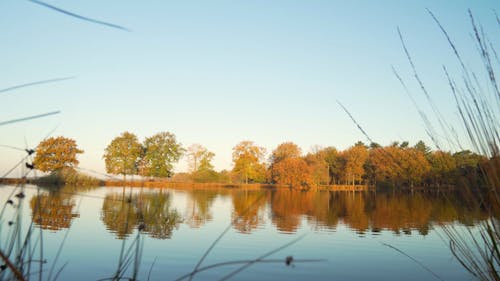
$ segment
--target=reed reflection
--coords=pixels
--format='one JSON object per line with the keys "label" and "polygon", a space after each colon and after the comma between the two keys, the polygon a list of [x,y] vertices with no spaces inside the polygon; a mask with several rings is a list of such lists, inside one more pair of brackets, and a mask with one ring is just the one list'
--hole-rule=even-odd
{"label": "reed reflection", "polygon": [[161,190],[157,192],[143,192],[135,194],[115,193],[109,194],[105,197],[102,208],[101,219],[104,223],[109,231],[116,234],[117,238],[124,239],[134,232],[134,229],[139,228],[144,232],[149,234],[150,237],[158,239],[166,239],[171,238],[174,228],[177,228],[182,221],[181,216],[176,209],[171,208],[171,194]]}

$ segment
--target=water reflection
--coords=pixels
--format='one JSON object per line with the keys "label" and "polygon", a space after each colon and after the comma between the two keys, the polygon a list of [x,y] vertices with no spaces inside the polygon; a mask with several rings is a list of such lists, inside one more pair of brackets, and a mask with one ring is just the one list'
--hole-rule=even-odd
{"label": "water reflection", "polygon": [[211,211],[211,207],[214,201],[220,194],[220,192],[212,190],[193,190],[188,192],[188,201],[184,218],[185,218],[185,223],[194,228],[198,228],[204,225],[207,221],[211,221],[213,219],[213,215]]}
{"label": "water reflection", "polygon": [[[304,221],[315,230],[334,230],[341,224],[346,226],[360,234],[370,232],[391,231],[397,234],[403,233],[410,234],[414,231],[426,236],[433,225],[459,223],[466,225],[473,225],[488,218],[486,211],[478,208],[470,209],[459,194],[453,193],[438,194],[428,193],[417,193],[413,194],[401,193],[385,193],[363,192],[359,193],[345,192],[312,191],[306,192],[284,189],[269,191],[251,191],[235,190],[230,193],[233,205],[232,217],[235,222],[233,227],[241,233],[250,233],[261,225],[265,223],[265,209],[267,204],[270,210],[269,215],[271,222],[281,233],[293,233],[302,227]],[[258,200],[261,196],[265,197]]]}
{"label": "water reflection", "polygon": [[[388,231],[398,234],[409,234],[416,232],[426,236],[434,225],[456,223],[467,225],[474,225],[488,217],[486,211],[479,208],[470,208],[458,194],[452,193],[441,194],[425,193],[408,194],[404,193],[344,192],[312,191],[304,192],[286,189],[276,190],[196,190],[172,192],[171,190],[135,190],[131,193],[108,191],[103,200],[101,212],[101,219],[107,229],[120,239],[124,239],[140,228],[151,237],[159,239],[168,239],[182,222],[193,228],[201,228],[216,216],[229,215],[225,213],[215,212],[213,208],[217,198],[229,198],[232,208],[230,215],[233,221],[233,228],[240,233],[251,233],[267,223],[272,224],[279,232],[293,233],[307,225],[317,231],[332,231],[343,225],[360,234]],[[58,192],[48,192],[31,198],[30,204],[35,224],[44,229],[55,231],[65,228],[69,228],[73,219],[79,217],[71,191],[63,189]],[[177,198],[184,195],[187,199],[181,213],[171,205]]]}
{"label": "water reflection", "polygon": [[133,233],[134,229],[140,227],[142,231],[149,234],[152,238],[163,239],[171,238],[173,230],[178,227],[182,220],[181,216],[176,209],[171,208],[171,193],[161,190],[157,192],[142,192],[134,194],[116,193],[107,194],[104,200],[102,208],[101,219],[109,231],[116,234],[117,238],[124,239]]}
{"label": "water reflection", "polygon": [[251,233],[251,231],[257,228],[264,223],[264,211],[266,203],[266,199],[267,191],[258,191],[238,190],[231,193],[233,206],[232,219],[234,228],[241,233]]}
{"label": "water reflection", "polygon": [[463,202],[457,194],[432,194],[418,193],[413,195],[398,193],[372,193],[328,192],[300,192],[289,190],[279,190],[272,192],[271,203],[272,219],[278,230],[286,232],[295,232],[300,226],[301,218],[307,218],[307,222],[317,230],[326,229],[334,229],[341,223],[361,234],[370,231],[376,233],[384,230],[388,230],[398,234],[403,233],[410,234],[414,230],[423,235],[427,234],[432,226],[436,224],[448,224],[457,222],[468,225],[472,225],[487,218],[485,210],[467,208]]}
{"label": "water reflection", "polygon": [[71,195],[59,192],[51,192],[33,196],[30,201],[31,212],[34,223],[39,227],[53,231],[57,231],[65,228],[69,228],[73,219],[80,216],[75,210],[75,201]]}

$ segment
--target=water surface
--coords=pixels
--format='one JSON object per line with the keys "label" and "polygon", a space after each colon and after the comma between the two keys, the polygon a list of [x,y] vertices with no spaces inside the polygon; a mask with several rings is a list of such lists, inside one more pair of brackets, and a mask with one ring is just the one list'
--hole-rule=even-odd
{"label": "water surface", "polygon": [[[191,271],[210,244],[229,226],[229,230],[206,258],[203,265],[240,260],[253,260],[298,238],[303,238],[266,258],[280,261],[273,263],[255,263],[231,278],[235,280],[437,280],[434,276],[411,259],[385,244],[395,247],[423,264],[444,280],[471,280],[471,275],[464,270],[452,256],[440,225],[453,225],[459,228],[474,225],[488,217],[481,210],[470,210],[453,194],[346,192],[304,192],[289,190],[204,190],[117,188],[103,187],[91,189],[64,188],[58,191],[25,186],[26,198],[9,197],[15,186],[0,186],[0,199],[3,203],[9,198],[14,198],[15,204],[21,201],[19,213],[11,204],[7,206],[1,222],[1,246],[4,250],[15,225],[9,226],[8,221],[20,221],[21,232],[26,233],[33,218],[36,240],[42,230],[46,280],[60,248],[61,253],[54,269],[66,264],[58,280],[95,280],[112,277],[118,267],[121,251],[139,254],[137,279],[145,280],[173,280]],[[242,265],[215,268],[196,275],[195,280],[219,280]],[[123,277],[133,276],[135,254],[130,254],[131,261]],[[295,260],[320,260],[313,262],[293,262],[287,266],[285,261],[290,255]],[[134,242],[137,238],[143,251],[138,251]]]}

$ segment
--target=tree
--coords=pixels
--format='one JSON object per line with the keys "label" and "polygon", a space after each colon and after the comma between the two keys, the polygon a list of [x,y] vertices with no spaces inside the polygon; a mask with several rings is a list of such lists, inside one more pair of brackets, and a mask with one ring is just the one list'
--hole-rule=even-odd
{"label": "tree", "polygon": [[311,169],[305,160],[301,158],[288,158],[274,165],[273,172],[273,181],[278,184],[289,185],[293,188],[308,188],[312,186],[313,182],[311,173]]}
{"label": "tree", "polygon": [[257,182],[261,182],[265,180],[266,169],[264,165],[261,161],[265,153],[265,149],[261,147],[257,146],[251,141],[242,141],[236,145],[233,149],[233,164],[234,162],[233,173],[239,176],[240,180],[246,183],[250,181]]}
{"label": "tree", "polygon": [[437,185],[444,183],[452,184],[455,179],[456,165],[456,161],[453,157],[451,153],[447,152],[440,151],[436,151],[428,155],[428,157],[431,167],[431,172],[430,172],[433,183]]}
{"label": "tree", "polygon": [[145,139],[143,147],[143,155],[140,164],[141,175],[153,177],[171,177],[173,174],[173,164],[179,160],[184,151],[180,143],[177,142],[175,135],[169,132],[161,132]]}
{"label": "tree", "polygon": [[273,151],[270,158],[271,165],[277,164],[278,163],[283,160],[290,158],[299,158],[301,155],[301,150],[295,143],[291,142],[286,142],[277,146],[277,148],[273,150]]}
{"label": "tree", "polygon": [[208,149],[199,144],[192,144],[187,150],[188,164],[192,173],[197,172],[201,170],[213,170],[213,165],[210,163],[215,155],[214,153],[207,150]]}
{"label": "tree", "polygon": [[426,175],[428,174],[431,169],[431,167],[423,152],[413,148],[407,148],[405,149],[401,149],[399,163],[402,169],[402,178],[403,182],[412,187],[416,184],[421,183]]}
{"label": "tree", "polygon": [[76,157],[79,154],[83,153],[84,151],[78,148],[75,140],[61,136],[59,137],[52,137],[42,141],[37,147],[36,151],[36,155],[33,162],[35,167],[39,170],[45,172],[54,172],[62,169],[66,167],[73,167],[77,166],[79,162]]}
{"label": "tree", "polygon": [[402,148],[396,144],[382,148],[377,148],[370,150],[369,159],[366,167],[369,172],[368,178],[379,183],[390,182],[394,186],[405,184],[412,187],[415,184],[421,183],[430,170],[430,165],[422,151],[415,148]]}
{"label": "tree", "polygon": [[366,147],[362,142],[358,142],[358,143],[344,152],[345,161],[344,172],[344,176],[347,183],[351,179],[353,186],[357,182],[361,182],[362,178],[365,174],[364,165],[368,158],[368,151]]}
{"label": "tree", "polygon": [[338,150],[334,147],[329,147],[322,149],[319,153],[328,166],[329,176],[329,183],[331,184],[335,184],[339,180],[343,165],[343,160],[340,156]]}
{"label": "tree", "polygon": [[309,168],[312,180],[315,185],[325,184],[329,184],[329,166],[325,159],[325,155],[324,150],[319,150],[313,153],[309,153],[303,158],[306,162]]}
{"label": "tree", "polygon": [[105,159],[106,171],[112,174],[122,174],[125,180],[126,175],[133,175],[138,173],[138,164],[142,151],[142,147],[138,140],[136,135],[128,132],[124,132],[118,137],[114,138],[105,150],[103,157]]}
{"label": "tree", "polygon": [[424,153],[425,156],[428,156],[431,152],[431,148],[426,145],[426,144],[421,140],[415,144],[414,148],[423,153]]}
{"label": "tree", "polygon": [[369,153],[369,157],[366,170],[369,172],[368,178],[373,182],[382,183],[390,182],[394,185],[397,185],[398,176],[402,173],[401,168],[396,160],[399,159],[398,153],[401,149],[396,146],[389,146],[387,147],[380,147],[371,149]]}

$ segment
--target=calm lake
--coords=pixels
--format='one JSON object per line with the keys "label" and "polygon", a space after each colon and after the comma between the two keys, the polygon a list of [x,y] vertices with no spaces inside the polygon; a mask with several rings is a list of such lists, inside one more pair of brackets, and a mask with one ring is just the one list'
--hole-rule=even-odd
{"label": "calm lake", "polygon": [[[0,227],[1,248],[5,250],[17,223],[24,238],[33,217],[35,222],[32,245],[42,240],[45,258],[43,281],[47,279],[61,244],[63,244],[52,278],[60,267],[66,264],[57,280],[97,280],[112,277],[117,270],[122,248],[124,257],[130,252],[129,265],[122,277],[132,277],[137,244],[142,251],[137,278],[141,280],[174,280],[191,271],[206,250],[229,225],[229,230],[220,240],[203,262],[201,267],[228,261],[254,260],[300,237],[296,242],[264,258],[275,262],[257,262],[233,276],[231,280],[439,280],[418,263],[387,245],[394,247],[417,260],[444,280],[472,280],[471,275],[465,271],[451,254],[441,226],[452,224],[459,228],[474,225],[487,218],[486,214],[478,210],[470,211],[453,193],[437,194],[418,193],[412,194],[369,192],[346,192],[274,190],[205,190],[118,188],[103,187],[91,189],[64,188],[57,192],[30,186],[24,187],[25,199],[8,197],[21,191],[13,186],[0,186],[0,199],[3,203],[12,198],[16,206],[21,201],[19,213],[12,205],[6,205]],[[193,280],[219,280],[245,264],[216,267],[197,274]],[[285,260],[290,255],[296,261],[287,266]],[[17,222],[9,227],[8,220]]]}

